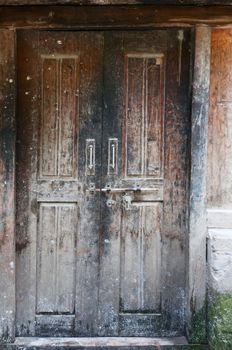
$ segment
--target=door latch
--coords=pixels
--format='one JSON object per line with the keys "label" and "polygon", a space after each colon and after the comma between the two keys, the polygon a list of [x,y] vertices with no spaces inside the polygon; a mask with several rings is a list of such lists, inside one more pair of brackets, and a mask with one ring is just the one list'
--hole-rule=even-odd
{"label": "door latch", "polygon": [[107,199],[106,203],[107,207],[112,208],[116,203],[115,199],[114,201],[112,197],[111,197]]}
{"label": "door latch", "polygon": [[90,183],[89,186],[88,191],[92,194],[94,194],[96,190],[96,188],[95,183]]}
{"label": "door latch", "polygon": [[132,200],[133,200],[132,196],[126,193],[126,194],[122,196],[122,203],[124,210],[128,211],[129,210],[131,209],[132,204]]}

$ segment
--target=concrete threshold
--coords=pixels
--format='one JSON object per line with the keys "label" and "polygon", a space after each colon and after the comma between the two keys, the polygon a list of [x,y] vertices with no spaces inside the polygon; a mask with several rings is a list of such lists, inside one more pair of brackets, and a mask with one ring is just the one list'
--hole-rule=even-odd
{"label": "concrete threshold", "polygon": [[189,345],[185,337],[161,338],[130,337],[114,337],[80,338],[56,338],[22,337],[18,337],[14,344],[10,344],[0,348],[2,350],[35,350],[42,349],[61,350],[65,349],[88,350],[96,349],[107,350],[114,350],[118,349],[129,350],[136,350],[141,349],[145,350],[156,349],[175,349],[182,350],[193,349],[202,350],[209,349],[205,346],[197,345]]}

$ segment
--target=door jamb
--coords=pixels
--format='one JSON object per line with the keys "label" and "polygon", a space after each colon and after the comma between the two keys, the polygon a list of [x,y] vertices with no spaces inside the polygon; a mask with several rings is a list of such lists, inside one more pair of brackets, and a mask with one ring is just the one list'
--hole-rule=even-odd
{"label": "door jamb", "polygon": [[207,219],[206,213],[207,205],[207,192],[206,188],[207,164],[208,128],[208,108],[209,98],[210,76],[211,33],[211,28],[203,25],[198,25],[195,31],[195,52],[193,74],[192,106],[191,119],[191,162],[190,185],[189,212],[189,229],[188,262],[189,266],[187,279],[188,281],[187,289],[188,293],[187,316],[187,332],[189,341],[196,343],[207,343],[207,306],[206,283],[206,253]]}

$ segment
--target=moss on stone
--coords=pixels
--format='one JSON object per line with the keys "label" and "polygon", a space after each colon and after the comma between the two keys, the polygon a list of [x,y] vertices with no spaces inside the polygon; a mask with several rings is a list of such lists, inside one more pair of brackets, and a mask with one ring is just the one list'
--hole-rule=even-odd
{"label": "moss on stone", "polygon": [[208,320],[209,334],[209,338],[210,348],[214,350],[232,350],[232,294],[218,294],[210,298],[209,307]]}
{"label": "moss on stone", "polygon": [[201,344],[203,344],[207,342],[206,325],[206,307],[204,306],[203,308],[196,313],[193,314],[191,320],[191,327],[189,330],[188,339],[190,343]]}

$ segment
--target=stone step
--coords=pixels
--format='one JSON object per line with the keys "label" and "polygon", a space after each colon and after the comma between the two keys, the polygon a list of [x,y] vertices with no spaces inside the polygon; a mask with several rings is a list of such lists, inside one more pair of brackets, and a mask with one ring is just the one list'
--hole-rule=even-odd
{"label": "stone step", "polygon": [[185,337],[161,338],[120,337],[80,338],[52,338],[18,337],[14,344],[5,345],[0,346],[0,350],[75,350],[114,350],[118,349],[123,350],[157,350],[161,349],[174,350],[206,350],[209,348],[205,345],[189,345]]}

